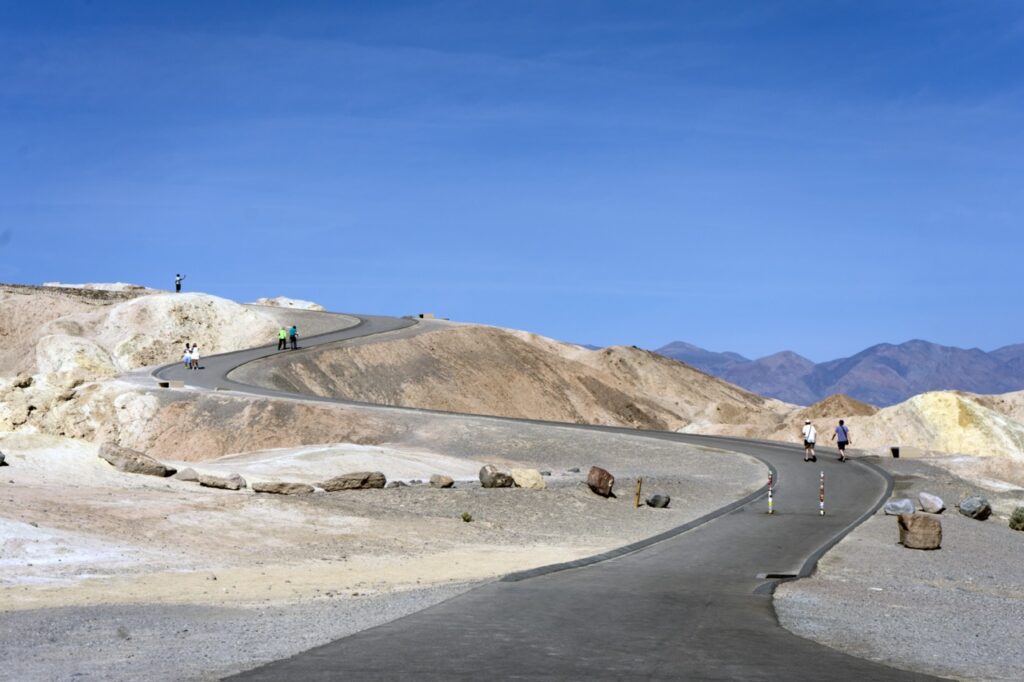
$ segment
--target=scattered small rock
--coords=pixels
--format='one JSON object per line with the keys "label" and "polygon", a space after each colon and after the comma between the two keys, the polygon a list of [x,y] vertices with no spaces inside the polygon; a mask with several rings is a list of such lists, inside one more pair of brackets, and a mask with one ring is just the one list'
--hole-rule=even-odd
{"label": "scattered small rock", "polygon": [[928,550],[940,548],[942,537],[941,523],[937,517],[913,514],[900,514],[898,518],[899,542],[908,548]]}
{"label": "scattered small rock", "polygon": [[116,445],[112,443],[104,443],[100,448],[98,456],[122,472],[150,475],[162,477],[170,476],[176,473],[176,469],[166,466],[155,459],[143,453]]}
{"label": "scattered small rock", "polygon": [[198,475],[198,481],[201,486],[221,489],[234,490],[238,490],[246,487],[246,481],[238,473],[233,473],[227,476],[218,476],[203,474]]}
{"label": "scattered small rock", "polygon": [[435,488],[452,488],[454,485],[454,480],[448,476],[439,474],[435,474],[430,477],[430,487]]}
{"label": "scattered small rock", "polygon": [[462,512],[461,517],[463,521],[468,523],[473,521],[473,519],[472,515],[468,512]]}
{"label": "scattered small rock", "polygon": [[567,469],[567,473],[580,473],[580,468],[578,467],[574,467]]}
{"label": "scattered small rock", "polygon": [[670,495],[654,494],[645,500],[646,505],[653,508],[667,508],[670,503]]}
{"label": "scattered small rock", "polygon": [[925,492],[921,492],[918,497],[920,505],[923,511],[930,513],[937,514],[941,513],[945,508],[944,501],[939,497]]}
{"label": "scattered small rock", "polygon": [[400,480],[392,480],[387,483],[385,487],[390,489],[404,487],[408,487],[408,484]]}
{"label": "scattered small rock", "polygon": [[250,486],[254,492],[259,493],[290,495],[312,493],[314,490],[313,486],[304,483],[286,482],[254,482]]}
{"label": "scattered small rock", "polygon": [[119,625],[116,632],[118,637],[124,640],[130,640],[131,636],[129,631],[124,625]]}
{"label": "scattered small rock", "polygon": [[892,499],[885,503],[883,510],[886,515],[915,514],[916,508],[912,500],[908,498],[901,498],[899,499]]}
{"label": "scattered small rock", "polygon": [[175,479],[188,482],[197,482],[199,478],[197,473],[193,468],[187,467],[179,471],[173,476]]}
{"label": "scattered small rock", "polygon": [[8,463],[6,463],[4,454],[1,450],[0,453],[0,466],[8,466]]}
{"label": "scattered small rock", "polygon": [[544,470],[540,471],[540,474],[545,477],[549,477],[553,474],[552,473],[551,471]]}
{"label": "scattered small rock", "polygon": [[1018,531],[1024,531],[1024,507],[1016,507],[1012,513],[1009,520],[1009,528]]}
{"label": "scattered small rock", "polygon": [[385,487],[387,481],[385,475],[381,472],[355,472],[341,475],[318,484],[318,486],[328,492],[347,490],[370,489],[380,489]]}
{"label": "scattered small rock", "polygon": [[519,487],[534,490],[544,490],[546,485],[540,472],[535,469],[517,469],[511,469],[511,476],[515,484]]}
{"label": "scattered small rock", "polygon": [[986,498],[979,496],[970,496],[960,501],[958,507],[961,514],[977,520],[984,520],[988,518],[991,513],[991,506],[989,502]]}
{"label": "scattered small rock", "polygon": [[611,473],[604,469],[596,466],[592,466],[588,473],[587,480],[587,484],[594,493],[607,498],[613,496],[614,477]]}
{"label": "scattered small rock", "polygon": [[512,476],[506,473],[499,471],[495,466],[488,464],[481,468],[479,474],[479,479],[483,488],[503,488],[512,487],[514,482]]}

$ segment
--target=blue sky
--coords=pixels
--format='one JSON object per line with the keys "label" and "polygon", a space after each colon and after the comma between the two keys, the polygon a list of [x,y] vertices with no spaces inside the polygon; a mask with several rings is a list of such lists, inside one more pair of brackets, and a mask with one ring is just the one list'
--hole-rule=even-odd
{"label": "blue sky", "polygon": [[575,342],[653,347],[678,339],[754,357],[789,348],[818,361],[848,355],[876,342],[916,339],[987,349],[1024,341],[1019,264],[1024,243],[1024,6],[1016,2],[674,2],[194,3],[0,2],[0,281],[128,281],[168,288],[175,272],[188,273],[187,287],[242,300],[280,294],[316,300],[335,310],[394,314],[430,311],[456,319],[520,328]]}

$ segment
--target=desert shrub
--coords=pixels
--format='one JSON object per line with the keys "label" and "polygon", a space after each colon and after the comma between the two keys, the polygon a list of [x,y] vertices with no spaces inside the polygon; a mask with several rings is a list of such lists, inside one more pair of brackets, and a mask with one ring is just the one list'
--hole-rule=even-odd
{"label": "desert shrub", "polygon": [[1009,527],[1014,530],[1024,531],[1024,507],[1016,507],[1014,510],[1009,519]]}

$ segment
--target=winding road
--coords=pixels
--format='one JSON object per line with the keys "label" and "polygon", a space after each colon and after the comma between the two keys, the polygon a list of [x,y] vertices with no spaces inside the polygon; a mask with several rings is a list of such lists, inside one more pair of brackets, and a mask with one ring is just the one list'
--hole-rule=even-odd
{"label": "winding road", "polygon": [[[597,429],[731,450],[759,458],[776,473],[775,515],[767,515],[763,489],[705,517],[651,539],[591,559],[514,574],[414,614],[232,677],[239,680],[386,680],[517,679],[774,680],[930,680],[935,678],[866,661],[793,635],[778,624],[770,596],[778,581],[809,576],[821,555],[878,508],[890,494],[892,482],[881,470],[858,460],[843,464],[823,455],[817,464],[803,463],[800,449],[776,443],[617,428],[571,425],[580,429]],[[241,365],[279,352],[269,346],[204,358],[202,371],[190,372],[176,363],[153,372],[162,381],[185,381],[189,386],[278,397],[343,403],[347,401],[286,393],[234,382],[228,374]],[[302,340],[307,348],[380,334],[397,335],[415,333],[415,320],[359,315],[357,325]],[[817,495],[820,471],[827,481],[827,515],[819,516]]]}

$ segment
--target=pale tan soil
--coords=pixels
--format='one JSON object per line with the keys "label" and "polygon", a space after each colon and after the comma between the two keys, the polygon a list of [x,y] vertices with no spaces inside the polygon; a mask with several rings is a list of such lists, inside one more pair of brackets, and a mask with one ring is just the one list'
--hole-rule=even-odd
{"label": "pale tan soil", "polygon": [[[745,457],[663,442],[639,443],[625,459],[643,468],[648,489],[673,495],[670,510],[634,509],[628,495],[607,501],[592,494],[582,483],[583,474],[566,474],[558,457],[546,462],[553,470],[548,490],[483,490],[475,479],[448,490],[417,486],[395,489],[281,496],[209,489],[190,482],[121,473],[96,456],[96,446],[48,436],[9,434],[0,437],[0,446],[9,458],[0,489],[0,611],[89,604],[184,603],[215,605],[309,599],[326,592],[387,592],[431,584],[480,580],[512,571],[586,556],[684,523],[760,486],[764,467]],[[417,473],[431,458],[425,450],[393,446],[376,452],[395,475]],[[281,455],[283,480],[333,473],[321,458],[305,459],[285,450]],[[258,466],[267,480],[273,452],[206,464],[252,475],[245,467]],[[436,456],[433,471],[458,475],[456,457]],[[619,485],[629,491],[632,481],[623,476]],[[479,463],[468,459],[462,467],[476,469]],[[473,514],[473,522],[462,521],[463,511]]]}

